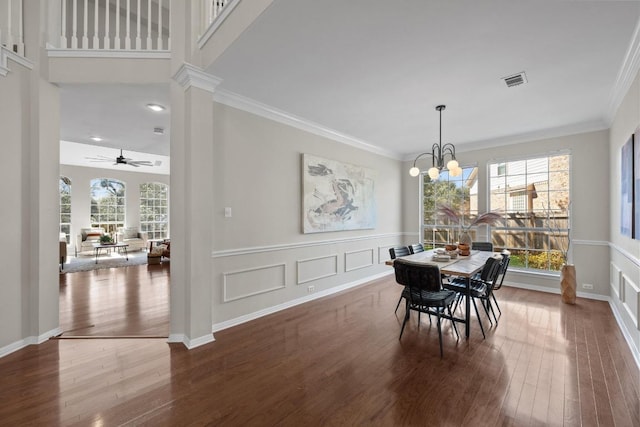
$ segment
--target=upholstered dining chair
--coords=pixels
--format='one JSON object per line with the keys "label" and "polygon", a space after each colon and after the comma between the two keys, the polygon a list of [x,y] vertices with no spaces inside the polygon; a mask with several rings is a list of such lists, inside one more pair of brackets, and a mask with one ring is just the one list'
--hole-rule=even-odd
{"label": "upholstered dining chair", "polygon": [[[397,258],[397,257],[409,255],[411,253],[409,247],[405,246],[397,246],[389,249],[390,258],[393,260]],[[394,312],[396,313],[403,298],[406,298],[408,294],[408,290],[404,288],[398,301],[396,308]]]}
{"label": "upholstered dining chair", "polygon": [[493,290],[491,293],[494,303],[500,314],[502,313],[500,308],[494,292],[495,291],[501,288],[510,262],[510,252],[507,250],[503,250],[501,253],[502,258],[503,258]]}
{"label": "upholstered dining chair", "polygon": [[436,265],[413,262],[405,259],[397,259],[394,263],[396,281],[409,290],[405,316],[399,338],[400,340],[412,310],[417,312],[436,316],[440,350],[440,356],[443,356],[441,321],[443,315],[450,319],[456,335],[459,339],[458,332],[452,315],[451,306],[455,300],[457,293],[442,288],[440,268]]}
{"label": "upholstered dining chair", "polygon": [[425,251],[424,246],[420,243],[416,243],[418,244],[413,244],[409,245],[409,249],[411,254],[413,254],[423,252]]}
{"label": "upholstered dining chair", "polygon": [[[491,303],[492,293],[498,277],[503,260],[503,256],[497,255],[488,258],[483,268],[479,277],[474,277],[469,279],[470,293],[473,304],[483,336],[486,338],[483,324],[477,307],[476,300],[479,299],[491,324],[492,323],[490,311],[492,313],[497,324],[497,317]],[[455,291],[457,295],[454,311],[462,300],[466,295],[466,279],[462,278],[457,278],[452,281],[444,284],[445,289]]]}

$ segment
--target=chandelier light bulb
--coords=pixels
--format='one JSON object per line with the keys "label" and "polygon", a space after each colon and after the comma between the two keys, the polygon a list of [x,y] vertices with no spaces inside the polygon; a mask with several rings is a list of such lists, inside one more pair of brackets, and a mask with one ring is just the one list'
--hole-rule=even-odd
{"label": "chandelier light bulb", "polygon": [[460,167],[456,167],[454,168],[449,170],[450,175],[454,177],[460,176],[462,173],[462,168]]}
{"label": "chandelier light bulb", "polygon": [[429,169],[428,173],[429,177],[433,180],[437,180],[439,177],[440,172],[437,167],[433,167]]}
{"label": "chandelier light bulb", "polygon": [[[451,171],[451,170],[455,170],[459,165],[458,163],[454,158],[447,163],[447,169]],[[454,176],[456,176],[455,174]]]}
{"label": "chandelier light bulb", "polygon": [[420,171],[420,169],[419,168],[414,166],[414,167],[411,168],[409,172],[410,176],[415,177],[419,175]]}

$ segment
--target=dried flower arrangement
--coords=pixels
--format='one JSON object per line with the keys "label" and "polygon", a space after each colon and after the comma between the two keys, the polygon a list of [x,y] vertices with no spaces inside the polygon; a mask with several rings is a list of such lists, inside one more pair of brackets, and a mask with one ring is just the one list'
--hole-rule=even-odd
{"label": "dried flower arrangement", "polygon": [[462,232],[468,232],[470,228],[481,224],[494,225],[503,220],[503,215],[497,211],[486,212],[477,216],[465,226],[464,221],[464,216],[454,209],[449,205],[439,205],[437,208],[438,213],[448,218],[452,223],[457,224],[461,227]]}

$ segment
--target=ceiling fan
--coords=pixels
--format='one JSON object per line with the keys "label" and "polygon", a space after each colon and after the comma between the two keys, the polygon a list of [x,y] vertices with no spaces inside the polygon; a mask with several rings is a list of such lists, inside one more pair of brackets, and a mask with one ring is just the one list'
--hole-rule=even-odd
{"label": "ceiling fan", "polygon": [[[160,166],[163,161],[157,160],[155,162],[134,160],[130,158],[125,158],[123,155],[123,151],[124,150],[120,149],[120,154],[117,158],[116,156],[114,165],[124,164],[125,165],[129,165],[134,167],[145,166]],[[111,162],[115,160],[111,157],[104,156],[99,154],[97,157],[85,157],[92,162]]]}

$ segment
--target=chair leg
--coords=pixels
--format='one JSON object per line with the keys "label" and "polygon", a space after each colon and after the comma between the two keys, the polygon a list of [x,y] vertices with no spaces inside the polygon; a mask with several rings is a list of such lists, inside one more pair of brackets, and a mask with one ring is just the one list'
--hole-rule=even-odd
{"label": "chair leg", "polygon": [[[479,323],[483,336],[483,338],[487,339],[486,338],[485,332],[483,327],[479,313],[475,299],[476,298],[472,298],[472,300],[476,313]],[[467,319],[468,322],[471,319]]]}
{"label": "chair leg", "polygon": [[436,310],[437,316],[437,325],[439,337],[440,353],[441,359],[443,356],[443,347],[442,338],[441,325],[441,321],[440,310],[438,309]]}
{"label": "chair leg", "polygon": [[453,315],[451,310],[451,306],[448,306],[447,308],[449,312],[449,316],[451,317],[451,322],[455,333],[458,339],[460,338],[457,329],[455,322],[453,319]]}
{"label": "chair leg", "polygon": [[494,320],[496,325],[498,324],[498,320],[494,309],[492,304],[490,298],[487,298],[487,305],[490,311],[493,315]]}
{"label": "chair leg", "polygon": [[493,292],[492,291],[491,295],[495,303],[496,308],[497,306],[498,311],[500,314],[501,315],[502,313],[496,298]]}
{"label": "chair leg", "polygon": [[409,315],[410,311],[407,303],[405,316],[404,319],[402,326],[401,331],[399,338],[399,341],[401,338],[406,324],[409,319]]}
{"label": "chair leg", "polygon": [[398,301],[395,311],[396,314],[397,312],[397,311],[401,302],[403,298],[403,296],[401,295]]}
{"label": "chair leg", "polygon": [[493,319],[492,321],[489,309],[488,300],[481,300],[481,304],[490,322],[490,324],[493,324]]}

